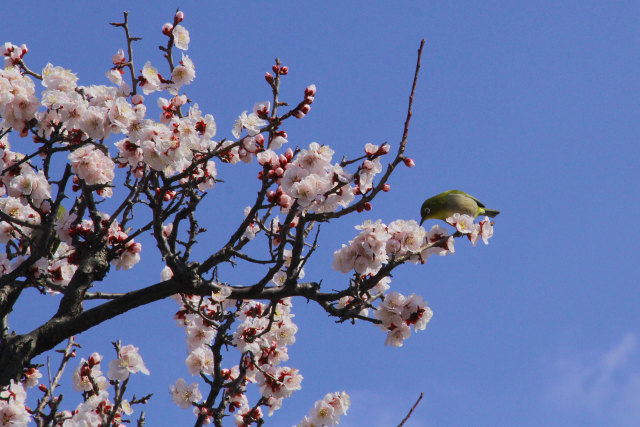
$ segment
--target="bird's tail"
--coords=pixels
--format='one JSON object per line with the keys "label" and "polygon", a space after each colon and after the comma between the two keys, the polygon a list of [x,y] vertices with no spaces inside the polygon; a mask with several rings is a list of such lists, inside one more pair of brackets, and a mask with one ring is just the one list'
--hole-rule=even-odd
{"label": "bird's tail", "polygon": [[500,213],[500,211],[491,209],[484,208],[484,215],[488,216],[492,218],[496,216]]}

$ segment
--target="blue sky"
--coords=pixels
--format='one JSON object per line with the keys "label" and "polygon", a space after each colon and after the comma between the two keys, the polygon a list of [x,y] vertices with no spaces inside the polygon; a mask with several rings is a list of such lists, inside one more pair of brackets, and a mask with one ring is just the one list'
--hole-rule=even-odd
{"label": "blue sky", "polygon": [[[111,55],[124,44],[121,31],[108,25],[129,9],[132,34],[143,37],[135,52],[138,69],[148,60],[163,67],[158,45],[164,42],[159,30],[180,6],[192,38],[188,53],[197,68],[197,78],[186,93],[217,120],[218,138],[229,137],[236,115],[271,96],[263,77],[277,55],[289,69],[282,97],[296,103],[305,85],[316,83],[319,92],[307,118],[287,124],[290,144],[305,146],[311,141],[332,145],[337,157],[359,155],[365,143],[399,143],[417,50],[421,38],[426,40],[407,152],[417,166],[400,169],[391,180],[392,191],[375,200],[373,210],[324,227],[319,256],[307,267],[307,278],[321,280],[327,288],[345,286],[349,277],[329,270],[333,251],[357,233],[352,227],[367,219],[417,219],[422,199],[448,189],[461,188],[502,212],[495,222],[495,235],[488,246],[457,242],[455,256],[432,258],[424,266],[407,266],[395,272],[391,288],[406,294],[415,292],[427,299],[435,315],[426,330],[412,336],[401,349],[384,347],[384,333],[368,324],[337,325],[318,308],[301,300],[293,304],[299,330],[288,365],[301,369],[304,385],[266,425],[293,425],[328,391],[347,390],[353,405],[341,426],[397,426],[420,393],[426,394],[406,427],[454,425],[585,426],[640,425],[640,324],[638,314],[638,213],[640,79],[640,4],[629,1],[607,2],[583,1],[392,2],[374,1],[274,2],[123,2],[29,2],[30,7],[1,6],[10,17],[0,29],[3,41],[29,44],[28,65],[37,70],[49,62],[75,71],[81,84],[105,84]],[[148,425],[188,425],[193,415],[172,404],[167,390],[177,377],[190,378],[183,361],[186,354],[183,331],[174,324],[175,302],[167,300],[134,311],[79,337],[82,357],[99,350],[111,360],[110,340],[138,345],[152,376],[136,377],[132,389],[139,395],[156,392],[146,410]],[[215,233],[221,224],[237,222],[257,190],[256,164],[218,168],[224,182],[211,191],[200,222],[211,230],[198,252],[203,256],[223,236]],[[158,279],[161,266],[150,240],[143,240],[143,261],[130,272],[114,274],[100,289],[121,292]],[[11,326],[22,332],[35,324],[39,315],[53,310],[52,300],[30,294],[34,301],[17,312]],[[78,397],[65,390],[66,409],[74,408]],[[13,149],[29,142],[12,138]],[[252,272],[235,272],[239,282]]]}

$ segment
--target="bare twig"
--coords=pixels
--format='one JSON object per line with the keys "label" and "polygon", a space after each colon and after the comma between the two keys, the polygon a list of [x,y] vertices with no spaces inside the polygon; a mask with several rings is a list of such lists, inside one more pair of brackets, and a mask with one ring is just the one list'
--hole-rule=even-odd
{"label": "bare twig", "polygon": [[398,427],[402,427],[405,423],[410,417],[423,397],[423,392],[421,392],[419,397],[415,403],[412,407],[407,415],[401,422],[398,426]]}

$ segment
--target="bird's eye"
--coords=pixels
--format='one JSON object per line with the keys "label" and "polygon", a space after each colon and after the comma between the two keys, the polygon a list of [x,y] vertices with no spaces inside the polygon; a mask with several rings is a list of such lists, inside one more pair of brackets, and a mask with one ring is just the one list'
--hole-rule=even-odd
{"label": "bird's eye", "polygon": [[428,208],[424,208],[423,216],[428,215],[430,213],[430,209]]}

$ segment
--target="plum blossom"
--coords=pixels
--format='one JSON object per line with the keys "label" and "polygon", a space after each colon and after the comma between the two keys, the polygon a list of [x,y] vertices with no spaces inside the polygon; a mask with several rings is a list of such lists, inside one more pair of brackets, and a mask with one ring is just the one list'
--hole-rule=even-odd
{"label": "plum blossom", "polygon": [[256,374],[257,382],[260,388],[260,392],[264,398],[273,397],[280,399],[290,397],[294,391],[301,389],[302,376],[297,369],[285,367],[278,367],[267,365],[263,366],[264,373],[260,371]]}
{"label": "plum blossom", "polygon": [[27,395],[23,385],[16,382],[12,379],[9,385],[2,389],[0,389],[0,426],[26,426],[31,421],[31,417],[25,405]]}
{"label": "plum blossom", "polygon": [[373,187],[373,179],[376,175],[382,171],[382,167],[379,156],[375,158],[372,160],[366,159],[363,161],[362,166],[359,172],[359,182],[358,180],[360,191],[364,194]]}
{"label": "plum blossom", "polygon": [[204,346],[200,346],[189,353],[189,355],[185,362],[187,366],[188,370],[191,375],[199,375],[200,373],[212,375],[214,371],[214,358],[213,353],[209,347]]}
{"label": "plum blossom", "polygon": [[58,66],[54,66],[49,62],[42,71],[42,85],[49,89],[56,89],[65,92],[73,91],[77,86],[78,77],[69,70],[66,70]]}
{"label": "plum blossom", "polygon": [[[23,203],[19,198],[9,196],[0,198],[0,211],[15,219],[29,223],[35,226],[40,225],[41,220],[39,214],[27,204]],[[33,233],[33,228],[14,224],[10,224],[6,221],[0,221],[0,243],[6,243],[10,240],[22,234],[29,236]]]}
{"label": "plum blossom", "polygon": [[31,367],[27,369],[24,374],[24,383],[23,383],[26,388],[31,388],[38,384],[39,380],[42,376],[42,373],[36,368]]}
{"label": "plum blossom", "polygon": [[104,377],[100,367],[100,363],[102,358],[98,353],[93,353],[88,360],[82,359],[78,367],[74,371],[72,377],[72,384],[75,391],[84,392],[94,391],[94,384],[98,390],[105,390],[109,385],[108,380]]}
{"label": "plum blossom", "polygon": [[184,50],[188,50],[188,45],[190,41],[189,31],[184,27],[180,25],[177,25],[173,28],[172,33],[174,40],[174,45],[179,49]]}
{"label": "plum blossom", "polygon": [[246,406],[242,406],[237,412],[234,418],[234,422],[236,426],[247,426],[262,419],[263,415],[261,407],[253,408]]}
{"label": "plum blossom", "polygon": [[386,243],[391,237],[387,231],[385,225],[379,220],[374,223],[368,220],[360,226],[354,228],[362,230],[360,234],[350,241],[348,246],[343,244],[341,249],[334,252],[334,260],[332,265],[335,270],[346,273],[353,269],[360,275],[375,274],[388,259],[388,255],[386,249]]}
{"label": "plum blossom", "polygon": [[140,254],[142,248],[141,244],[137,242],[129,241],[124,248],[120,253],[119,257],[112,260],[112,264],[116,267],[117,270],[124,269],[122,270],[127,270],[131,269],[134,265],[138,263],[141,259]]}
{"label": "plum blossom", "polygon": [[[329,147],[312,142],[307,149],[301,150],[293,161],[289,162],[286,156],[264,155],[258,158],[261,162],[275,168],[273,172],[275,176],[280,177],[277,182],[282,186],[277,190],[289,197],[286,201],[296,200],[300,206],[314,212],[329,212],[334,211],[340,206],[347,207],[354,197],[353,189],[349,184],[353,178],[338,165],[331,165],[331,160],[334,152]],[[278,202],[282,208],[289,208],[283,201],[278,194]],[[283,173],[281,172],[283,165],[286,169]]]}
{"label": "plum blossom", "polygon": [[488,240],[493,236],[493,223],[489,218],[485,216],[485,218],[478,223],[474,225],[474,229],[472,233],[468,235],[471,242],[475,246],[479,238],[481,238],[485,244],[488,244]]}
{"label": "plum blossom", "polygon": [[27,122],[35,118],[40,103],[39,99],[35,96],[35,86],[32,80],[26,75],[22,75],[17,67],[11,67],[6,69],[0,70],[0,117],[2,117],[0,124],[0,128],[14,128],[20,131],[24,131]]}
{"label": "plum blossom", "polygon": [[[96,394],[92,395],[86,399],[83,403],[79,404],[73,412],[70,418],[65,420],[62,425],[64,427],[74,427],[95,426],[100,425],[104,421],[103,417],[109,413],[113,407],[113,403],[109,399],[109,394],[105,389]],[[130,409],[129,404],[123,401],[121,406],[117,410],[114,420],[116,423],[122,418],[122,412],[127,413],[132,413],[126,408]]]}
{"label": "plum blossom", "polygon": [[21,173],[12,178],[8,185],[7,192],[10,196],[30,198],[36,206],[40,206],[43,201],[51,198],[51,186],[47,180],[42,169],[37,173],[31,168],[27,166],[21,170]]}
{"label": "plum blossom", "polygon": [[406,254],[418,252],[424,244],[425,237],[426,233],[424,228],[420,227],[415,220],[406,221],[404,220],[396,220],[389,224],[387,228],[388,233],[391,235],[386,244],[386,249],[388,253],[397,256],[402,256]]}
{"label": "plum blossom", "polygon": [[[247,116],[247,111],[244,111],[238,118],[235,123],[233,128],[232,133],[235,138],[240,138],[241,132],[242,134],[242,129],[246,129],[249,136],[254,136],[260,133],[260,129],[266,125],[267,121],[261,118],[254,112],[248,115]],[[260,103],[256,105],[261,105]]]}
{"label": "plum blossom", "polygon": [[454,226],[458,231],[465,234],[473,232],[475,228],[473,220],[475,220],[470,216],[465,214],[455,213],[452,216],[447,218],[446,221],[450,224]]}
{"label": "plum blossom", "polygon": [[191,407],[193,403],[200,401],[202,399],[202,395],[198,388],[198,383],[193,383],[188,386],[186,382],[182,377],[175,381],[175,385],[170,386],[170,392],[173,402],[183,409],[187,409]]}
{"label": "plum blossom", "polygon": [[110,132],[108,118],[106,109],[93,106],[89,106],[84,112],[79,122],[79,128],[86,133],[88,137],[94,140],[100,140],[108,137]]}
{"label": "plum blossom", "polygon": [[316,402],[310,414],[310,421],[312,425],[329,426],[337,425],[340,417],[335,408],[323,399]]}
{"label": "plum blossom", "polygon": [[197,316],[193,321],[186,325],[186,332],[187,338],[186,340],[188,348],[192,351],[204,345],[210,344],[215,337],[216,331],[213,327],[206,325],[201,317]]}
{"label": "plum blossom", "polygon": [[68,284],[75,273],[78,267],[77,265],[70,263],[68,257],[63,257],[52,262],[48,269],[48,277],[51,282],[56,285],[60,286],[64,286],[68,285]]}
{"label": "plum blossom", "polygon": [[384,296],[384,300],[378,307],[374,313],[374,317],[381,321],[380,328],[387,332],[387,337],[384,345],[390,345],[394,347],[398,347],[402,346],[405,339],[409,338],[412,325],[416,331],[425,329],[433,314],[431,310],[419,295],[413,294],[407,297],[397,292],[393,291]]}
{"label": "plum blossom", "polygon": [[79,178],[85,180],[88,185],[105,184],[110,183],[114,177],[114,171],[115,165],[113,161],[100,150],[91,144],[86,144],[73,151],[68,155],[73,171],[77,174]]}
{"label": "plum blossom", "polygon": [[144,66],[142,70],[142,79],[140,85],[145,95],[152,93],[160,89],[161,83],[160,76],[158,72],[157,68],[151,66],[151,62],[147,61]]}
{"label": "plum blossom", "polygon": [[183,54],[182,59],[179,65],[174,68],[171,75],[171,79],[176,87],[180,87],[184,85],[190,84],[195,78],[196,74],[195,71],[195,67],[192,60],[188,56]]}
{"label": "plum blossom", "polygon": [[218,285],[218,289],[214,291],[212,291],[211,298],[214,301],[218,302],[222,302],[228,298],[231,294],[232,293],[232,289],[230,286]]}
{"label": "plum blossom", "polygon": [[[431,229],[426,234],[425,238],[426,248],[421,252],[420,256],[423,261],[427,260],[429,256],[436,254],[442,256],[455,252],[453,236],[449,236],[447,230],[438,225],[433,225]],[[445,241],[444,245],[436,243],[444,240]]]}
{"label": "plum blossom", "polygon": [[118,358],[110,362],[109,369],[107,373],[107,377],[112,380],[124,381],[129,377],[130,373],[136,373],[140,372],[149,376],[149,372],[144,363],[141,357],[138,353],[138,348],[130,344],[119,349]]}

